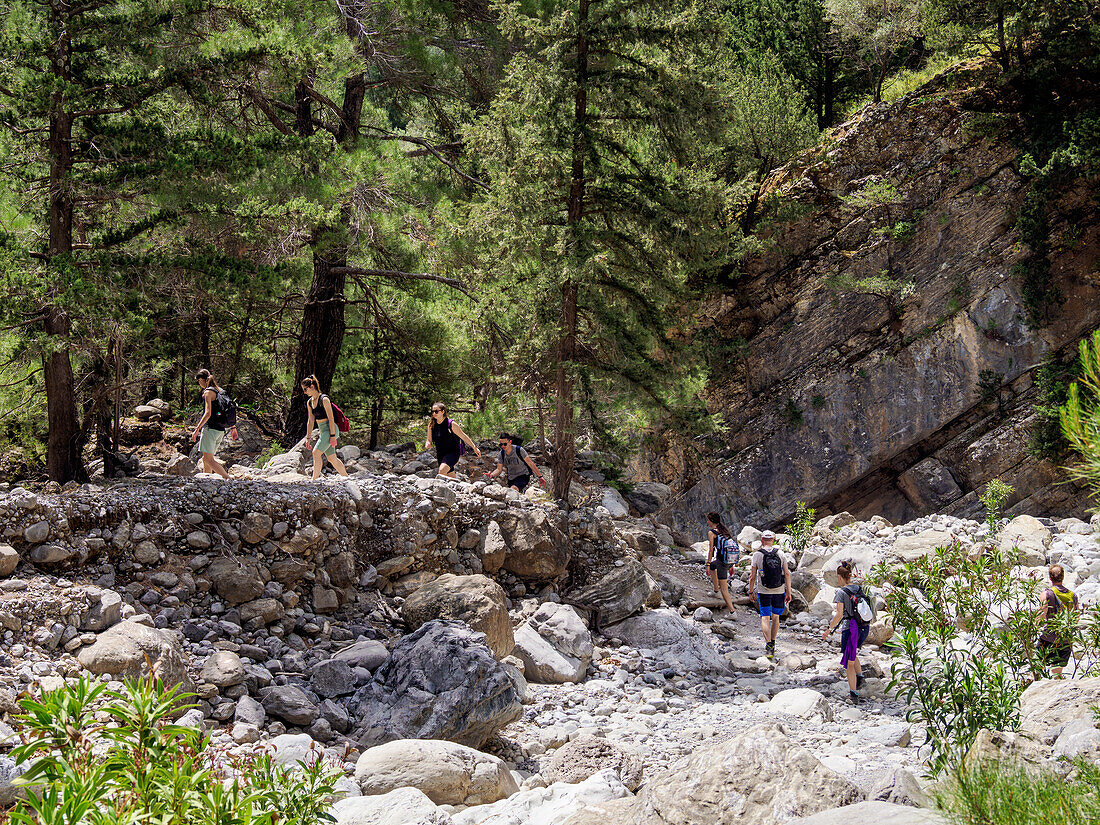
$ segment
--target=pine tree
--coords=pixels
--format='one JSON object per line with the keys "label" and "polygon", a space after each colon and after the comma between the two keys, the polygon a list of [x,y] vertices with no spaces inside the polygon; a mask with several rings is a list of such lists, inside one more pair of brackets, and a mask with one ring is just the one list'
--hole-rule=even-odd
{"label": "pine tree", "polygon": [[575,450],[575,407],[579,395],[593,413],[598,403],[624,391],[659,404],[667,403],[656,389],[677,374],[668,333],[673,308],[689,273],[728,260],[730,230],[723,227],[726,189],[716,182],[714,148],[723,121],[710,67],[715,53],[694,4],[677,9],[656,0],[562,0],[544,13],[527,13],[518,3],[501,7],[503,26],[516,48],[492,111],[470,134],[493,189],[476,208],[471,231],[485,240],[482,273],[493,319],[510,318],[521,335],[538,336],[553,365],[555,399],[553,472],[555,497],[568,501]]}

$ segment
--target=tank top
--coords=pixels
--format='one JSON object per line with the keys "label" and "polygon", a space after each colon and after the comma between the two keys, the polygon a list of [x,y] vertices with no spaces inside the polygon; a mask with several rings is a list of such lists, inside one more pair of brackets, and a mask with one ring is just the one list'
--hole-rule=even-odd
{"label": "tank top", "polygon": [[451,421],[448,419],[441,423],[432,423],[432,440],[436,447],[436,451],[437,457],[447,456],[460,451],[460,444],[458,436],[451,429]]}

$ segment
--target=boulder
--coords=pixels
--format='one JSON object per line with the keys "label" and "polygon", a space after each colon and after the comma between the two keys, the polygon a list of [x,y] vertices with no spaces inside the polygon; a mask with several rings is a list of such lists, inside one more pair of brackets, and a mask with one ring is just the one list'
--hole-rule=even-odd
{"label": "boulder", "polygon": [[603,631],[606,636],[618,639],[633,647],[652,651],[655,657],[668,666],[681,671],[717,675],[730,673],[730,663],[712,645],[708,635],[702,635],[676,612],[668,609],[645,611],[640,615],[629,618]]}
{"label": "boulder", "polygon": [[892,617],[884,613],[880,613],[878,617],[872,623],[868,631],[866,642],[867,644],[879,646],[883,645],[890,641],[894,634],[894,627]]}
{"label": "boulder", "polygon": [[1058,680],[1045,679],[1033,682],[1023,693],[1020,700],[1020,731],[1041,738],[1049,729],[1078,718],[1090,715],[1092,706],[1100,704],[1100,676],[1090,678]]}
{"label": "boulder", "polygon": [[564,575],[572,558],[572,551],[567,518],[563,512],[556,510],[548,512],[540,508],[514,508],[503,512],[498,519],[510,549],[502,567],[521,579],[531,581],[548,581]]}
{"label": "boulder", "polygon": [[622,566],[613,568],[596,582],[570,595],[570,601],[585,608],[596,611],[596,619],[599,626],[614,624],[640,612],[647,606],[658,607],[661,601],[660,586],[646,570],[641,561],[633,558],[625,558]]}
{"label": "boulder", "polygon": [[814,532],[823,531],[837,532],[844,527],[856,523],[856,518],[846,511],[821,518],[815,523]]}
{"label": "boulder", "polygon": [[260,544],[271,535],[273,524],[271,517],[263,513],[249,512],[241,519],[239,532],[241,539],[250,544]]}
{"label": "boulder", "polygon": [[586,734],[579,736],[558,748],[550,760],[545,776],[549,781],[576,784],[604,770],[613,769],[625,787],[632,792],[637,790],[641,783],[643,775],[642,761],[636,753],[606,739]]}
{"label": "boulder", "polygon": [[424,793],[414,788],[401,788],[379,796],[362,796],[350,797],[337,801],[331,810],[337,825],[445,825],[451,821]]}
{"label": "boulder", "polygon": [[31,524],[23,529],[22,537],[25,542],[29,544],[40,544],[44,542],[49,538],[51,530],[49,522],[44,520],[40,520]]}
{"label": "boulder", "polygon": [[766,707],[769,712],[786,714],[803,718],[808,718],[815,715],[819,716],[826,721],[831,721],[833,717],[832,709],[826,697],[817,691],[809,688],[794,688],[781,691],[773,697]]}
{"label": "boulder", "polygon": [[401,607],[402,616],[413,630],[434,619],[452,619],[464,622],[474,630],[485,634],[488,645],[499,659],[511,653],[515,643],[503,588],[485,575],[460,576],[445,573],[412,593]]}
{"label": "boulder", "polygon": [[197,474],[197,464],[187,455],[176,453],[167,461],[164,472],[168,475],[180,477],[189,477]]}
{"label": "boulder", "polygon": [[283,734],[276,736],[269,742],[273,752],[273,758],[276,763],[289,766],[310,766],[323,757],[325,748],[308,734],[301,734]]}
{"label": "boulder", "polygon": [[824,582],[834,588],[839,587],[840,583],[836,573],[837,567],[840,562],[846,560],[854,562],[856,569],[865,574],[880,560],[880,556],[871,548],[865,548],[855,547],[842,550],[832,554],[821,560],[815,559],[811,564],[810,570],[818,569]]}
{"label": "boulder", "polygon": [[246,624],[254,619],[261,619],[265,625],[281,620],[285,614],[285,608],[280,600],[272,598],[261,598],[241,604],[238,609],[242,624]]}
{"label": "boulder", "polygon": [[373,640],[363,640],[355,643],[338,651],[333,655],[332,659],[346,662],[353,667],[361,667],[373,672],[389,659],[390,653],[383,643]]}
{"label": "boulder", "polygon": [[123,621],[100,634],[94,643],[80,651],[77,657],[84,668],[94,674],[109,674],[118,678],[138,678],[150,674],[159,679],[168,687],[179,685],[182,691],[190,692],[193,686],[187,670],[186,657],[174,636],[137,621]]}
{"label": "boulder", "polygon": [[950,546],[956,540],[952,534],[935,530],[926,530],[911,536],[902,536],[896,539],[893,548],[893,555],[904,562],[914,561],[927,555],[937,548],[943,546]]}
{"label": "boulder", "polygon": [[855,784],[828,768],[807,750],[784,734],[777,724],[755,726],[745,733],[718,744],[701,747],[647,784],[642,793],[647,810],[658,814],[666,825],[778,825],[796,818],[861,801],[865,795]]}
{"label": "boulder", "polygon": [[931,801],[924,792],[915,776],[910,771],[901,768],[883,770],[872,784],[868,796],[868,801],[880,801],[915,807],[930,807]]}
{"label": "boulder", "polygon": [[346,661],[334,658],[319,663],[312,668],[311,675],[311,684],[314,691],[321,697],[329,698],[351,694],[355,688],[356,680],[351,665]]}
{"label": "boulder", "polygon": [[818,577],[804,570],[797,570],[792,572],[791,577],[792,590],[798,592],[803,598],[807,605],[812,604],[814,600],[821,588],[821,582]]}
{"label": "boulder", "polygon": [[480,541],[480,556],[483,570],[490,575],[494,575],[501,569],[509,552],[509,547],[498,522],[490,521],[487,526],[484,535]]}
{"label": "boulder", "polygon": [[672,489],[667,485],[657,482],[639,482],[626,496],[626,500],[642,515],[647,515],[657,512],[673,495]]}
{"label": "boulder", "polygon": [[626,518],[629,514],[629,506],[618,490],[611,488],[603,488],[600,503],[610,514],[613,519],[619,519]]}
{"label": "boulder", "polygon": [[307,726],[317,719],[318,713],[317,707],[302,689],[293,685],[276,685],[264,689],[262,693],[262,703],[267,714],[279,718],[292,725]]}
{"label": "boulder", "polygon": [[1014,518],[1001,530],[997,537],[999,549],[1003,552],[1017,551],[1017,562],[1025,566],[1038,566],[1045,565],[1047,561],[1047,552],[1052,540],[1052,532],[1036,518],[1028,515],[1022,515]]}
{"label": "boulder", "polygon": [[250,561],[243,561],[233,557],[222,556],[214,559],[205,571],[214,592],[232,604],[239,604],[257,599],[263,594],[265,583],[258,567]]}
{"label": "boulder", "polygon": [[11,545],[0,543],[0,576],[9,576],[14,572],[20,560],[19,554]]}
{"label": "boulder", "polygon": [[1079,758],[1086,758],[1092,760],[1100,753],[1100,729],[1097,729],[1096,720],[1091,715],[1079,718],[1067,723],[1058,735],[1053,747],[1052,756],[1056,759],[1062,759],[1071,760]]}
{"label": "boulder", "polygon": [[140,421],[161,420],[161,415],[158,409],[150,405],[144,404],[136,406],[133,410],[133,415]]}
{"label": "boulder", "polygon": [[883,801],[864,801],[844,807],[821,812],[813,815],[790,820],[786,825],[851,825],[851,823],[867,823],[871,825],[947,825],[947,820],[936,812]]}
{"label": "boulder", "polygon": [[578,784],[555,783],[545,788],[535,788],[517,793],[508,798],[489,805],[471,807],[452,815],[453,825],[542,825],[559,825],[571,816],[591,806],[629,797],[630,793],[621,782],[613,769],[607,769]]}
{"label": "boulder", "polygon": [[447,741],[414,739],[394,741],[365,750],[356,762],[355,777],[364,796],[384,794],[399,788],[412,787],[421,791],[436,804],[463,805],[479,805],[491,803],[507,797],[519,790],[514,778],[502,760],[469,747]]}
{"label": "boulder", "polygon": [[484,642],[484,636],[455,620],[432,620],[398,641],[388,660],[377,669],[371,682],[356,693],[349,706],[358,721],[356,738],[366,746],[404,738],[444,739],[479,748],[498,730],[522,715],[521,702],[526,686],[518,671],[499,662]]}
{"label": "boulder", "polygon": [[590,632],[575,609],[567,605],[548,602],[542,605],[533,616],[515,631],[514,654],[523,662],[525,678],[531,682],[553,684],[582,681],[593,656],[593,646]]}
{"label": "boulder", "polygon": [[221,688],[226,688],[243,683],[247,677],[247,673],[241,659],[236,653],[226,650],[215,650],[207,659],[200,673],[200,678],[205,682]]}
{"label": "boulder", "polygon": [[82,613],[80,627],[81,631],[101,632],[117,624],[121,619],[123,601],[121,595],[111,590],[102,590],[95,593],[89,592],[89,607]]}

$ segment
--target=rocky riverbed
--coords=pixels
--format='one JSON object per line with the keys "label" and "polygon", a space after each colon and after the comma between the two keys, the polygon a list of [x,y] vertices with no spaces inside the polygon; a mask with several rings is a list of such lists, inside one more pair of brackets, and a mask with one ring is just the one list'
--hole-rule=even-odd
{"label": "rocky riverbed", "polygon": [[[11,725],[17,696],[87,676],[112,682],[149,672],[195,693],[196,705],[181,721],[211,729],[216,745],[235,755],[271,748],[286,763],[323,756],[347,774],[334,810],[341,824],[643,822],[653,825],[703,822],[783,823],[865,799],[906,807],[927,804],[921,785],[924,732],[904,720],[906,708],[888,696],[890,618],[881,615],[862,654],[867,681],[859,705],[849,703],[836,641],[820,639],[832,606],[836,561],[853,557],[864,570],[883,561],[903,562],[950,540],[973,545],[990,539],[985,524],[937,515],[895,527],[881,518],[859,523],[842,513],[819,521],[792,574],[796,594],[772,662],[765,657],[758,619],[745,598],[746,558],[731,582],[736,610],[727,614],[702,574],[705,546],[642,513],[665,494],[658,486],[632,502],[593,481],[579,493],[583,503],[566,515],[537,492],[523,497],[482,481],[432,479],[430,466],[403,473],[356,469],[353,479],[310,482],[279,462],[265,470],[242,469],[227,483],[207,477],[158,477],[64,490],[0,489],[0,708]],[[1064,562],[1083,601],[1096,601],[1100,556],[1092,523],[1020,516],[992,539],[1017,549],[1020,576],[1042,577],[1047,562]],[[368,457],[362,459],[406,467],[409,460]],[[17,771],[11,759],[0,757],[9,779]],[[757,533],[745,526],[739,538],[748,545]]]}

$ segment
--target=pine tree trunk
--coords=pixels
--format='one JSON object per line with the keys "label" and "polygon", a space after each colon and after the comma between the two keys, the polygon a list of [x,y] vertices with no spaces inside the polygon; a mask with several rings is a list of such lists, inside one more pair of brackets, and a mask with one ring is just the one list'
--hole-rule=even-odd
{"label": "pine tree trunk", "polygon": [[[303,437],[307,419],[301,382],[307,376],[315,374],[325,392],[329,392],[339,358],[345,331],[345,275],[334,273],[334,268],[347,268],[347,248],[344,228],[321,227],[315,230],[311,244],[313,248],[313,278],[304,308],[296,362],[295,379],[289,407],[284,422],[283,437],[287,448]],[[352,148],[359,137],[359,126],[366,87],[364,74],[346,78],[342,111],[342,123],[337,141],[346,149]],[[300,135],[313,134],[311,99],[308,93],[308,81],[301,81],[296,90],[296,127]]]}
{"label": "pine tree trunk", "polygon": [[[573,399],[574,377],[573,370],[577,349],[577,317],[579,288],[576,280],[571,278],[563,283],[557,366],[556,370],[555,449],[552,464],[554,476],[554,494],[568,509],[570,489],[573,475],[575,448],[574,410]],[[580,240],[579,224],[583,220],[585,195],[585,161],[588,148],[587,124],[588,47],[587,28],[589,13],[589,0],[579,0],[577,22],[576,81],[570,190],[568,201],[567,221],[572,230],[573,254],[582,259],[585,251],[579,248]]]}
{"label": "pine tree trunk", "polygon": [[[75,383],[69,353],[68,339],[71,328],[70,318],[64,308],[52,304],[44,310],[44,323],[48,352],[43,361],[48,414],[47,469],[50,480],[62,483],[72,480],[84,481],[87,477],[82,463],[80,431],[76,411]],[[69,178],[72,167],[72,118],[67,109],[63,90],[54,91],[51,101],[48,143],[49,165],[49,222],[47,278],[54,279],[66,277],[52,268],[56,258],[62,258],[67,263],[72,251],[73,201]],[[56,32],[55,49],[51,61],[51,71],[60,85],[70,79],[70,39],[67,13],[55,6],[51,16],[51,27]]]}

